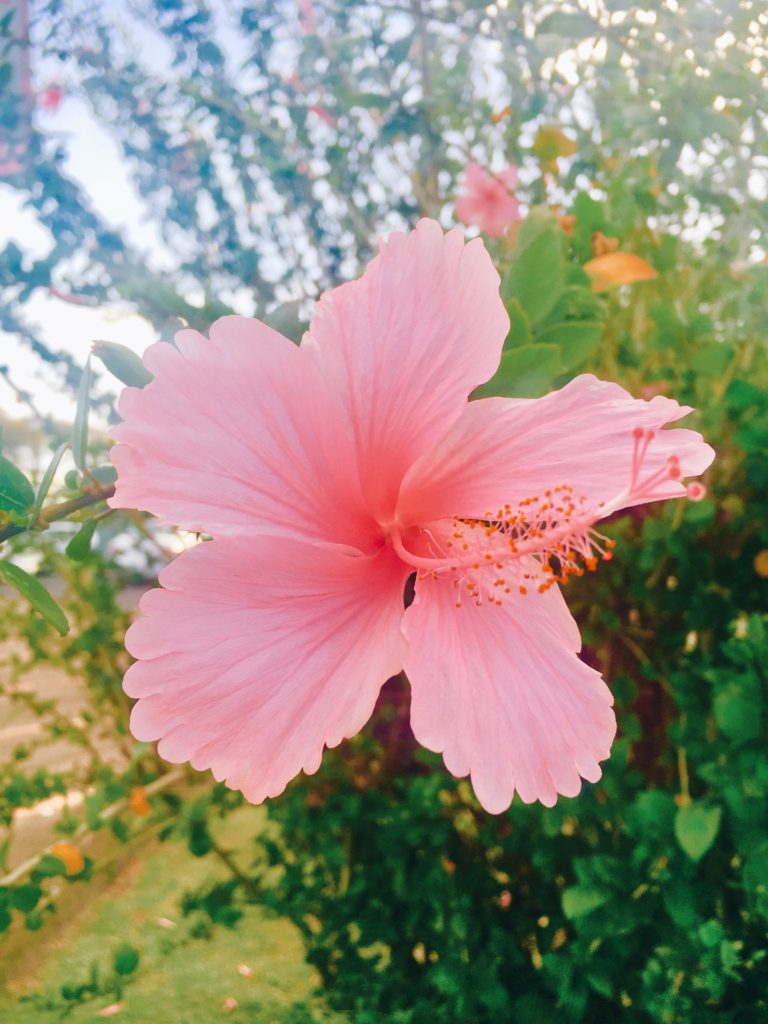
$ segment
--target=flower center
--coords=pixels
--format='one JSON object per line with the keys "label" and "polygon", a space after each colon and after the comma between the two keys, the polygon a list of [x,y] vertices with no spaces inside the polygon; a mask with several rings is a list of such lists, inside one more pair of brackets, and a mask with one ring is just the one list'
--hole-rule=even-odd
{"label": "flower center", "polygon": [[661,469],[641,479],[641,468],[654,435],[652,431],[639,428],[633,432],[634,448],[629,484],[611,500],[590,503],[585,495],[577,495],[569,484],[560,484],[512,505],[486,511],[482,518],[458,516],[420,528],[411,545],[419,547],[419,552],[412,551],[397,528],[391,531],[392,546],[402,559],[417,570],[417,581],[450,577],[456,592],[456,606],[460,608],[465,600],[472,600],[477,605],[502,605],[506,595],[516,592],[524,595],[534,589],[543,593],[556,583],[566,584],[570,578],[596,569],[600,561],[611,560],[614,543],[594,528],[595,523],[623,507],[664,496],[657,493],[661,484],[680,477],[679,459],[673,455],[667,458]]}

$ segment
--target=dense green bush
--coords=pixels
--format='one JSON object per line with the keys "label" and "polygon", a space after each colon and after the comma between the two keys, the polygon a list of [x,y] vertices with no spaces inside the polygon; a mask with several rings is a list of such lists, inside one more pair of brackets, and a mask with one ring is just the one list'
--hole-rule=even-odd
{"label": "dense green bush", "polygon": [[[487,390],[505,390],[504,367],[513,364],[518,393],[535,393],[558,379],[582,324],[601,324],[591,352],[573,357],[579,367],[612,368],[611,376],[692,402],[718,455],[703,500],[637,509],[610,522],[606,530],[617,542],[616,559],[568,588],[585,637],[585,657],[605,670],[616,695],[620,733],[601,782],[550,810],[518,803],[498,819],[480,810],[466,783],[452,780],[433,756],[417,751],[407,728],[407,693],[401,680],[387,686],[368,736],[330,755],[317,777],[297,782],[268,807],[281,832],[268,846],[268,869],[282,868],[267,900],[296,921],[332,1000],[359,1022],[578,1022],[759,1022],[766,1018],[768,883],[768,620],[761,616],[766,607],[768,367],[759,334],[768,268],[758,267],[743,277],[722,267],[722,254],[632,228],[619,245],[641,253],[661,271],[658,280],[635,286],[631,298],[600,300],[585,291],[583,239],[618,221],[613,203],[627,204],[626,182],[618,181],[604,204],[576,196],[574,235],[544,245],[553,224],[535,211],[522,226],[501,286],[514,322],[500,373]],[[555,321],[565,324],[553,371],[545,368]],[[717,262],[723,274],[717,292],[703,292]],[[747,299],[738,320],[733,313],[739,294]],[[643,222],[638,208],[628,224]]]}

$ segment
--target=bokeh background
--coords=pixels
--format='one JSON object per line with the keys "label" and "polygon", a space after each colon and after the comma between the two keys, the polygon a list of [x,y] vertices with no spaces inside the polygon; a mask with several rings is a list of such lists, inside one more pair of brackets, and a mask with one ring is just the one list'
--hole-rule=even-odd
{"label": "bokeh background", "polygon": [[[18,1024],[64,1019],[297,1024],[334,1020],[368,1024],[675,1024],[759,1024],[768,1018],[768,604],[768,392],[767,383],[768,9],[758,0],[598,0],[476,3],[447,0],[166,0],[119,2],[0,0],[0,575],[0,1020]],[[602,780],[550,809],[516,803],[494,818],[409,735],[407,683],[389,681],[370,726],[264,808],[253,808],[206,776],[170,766],[129,736],[123,636],[141,590],[152,585],[160,566],[196,539],[105,507],[112,482],[107,435],[121,381],[141,381],[134,354],[186,324],[202,329],[226,311],[259,316],[298,342],[320,292],[359,273],[382,236],[428,215],[451,227],[469,161],[493,171],[516,165],[521,219],[503,238],[488,239],[513,325],[492,393],[537,396],[588,369],[641,395],[670,394],[698,410],[690,419],[719,453],[700,499],[635,510],[609,523],[616,559],[568,589],[590,661],[604,671],[616,695],[620,732]]]}

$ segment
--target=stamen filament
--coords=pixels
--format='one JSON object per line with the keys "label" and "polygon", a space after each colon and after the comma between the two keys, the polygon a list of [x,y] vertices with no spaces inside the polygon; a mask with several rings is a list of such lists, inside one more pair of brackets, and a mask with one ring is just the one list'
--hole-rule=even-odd
{"label": "stamen filament", "polygon": [[533,588],[543,593],[556,583],[566,584],[571,576],[596,569],[599,560],[610,561],[614,542],[597,531],[594,524],[624,507],[670,494],[656,494],[660,484],[681,478],[679,457],[670,455],[661,467],[641,481],[640,475],[655,432],[639,428],[632,432],[634,444],[629,484],[608,502],[588,503],[585,496],[575,497],[572,487],[563,484],[521,501],[514,508],[509,504],[481,518],[454,516],[450,530],[446,521],[421,530],[428,554],[417,554],[408,548],[399,525],[389,526],[388,535],[393,549],[404,562],[417,570],[417,579],[436,578],[447,573],[454,574],[457,607],[461,607],[463,593],[477,604],[502,604],[504,595],[516,592],[525,595]]}

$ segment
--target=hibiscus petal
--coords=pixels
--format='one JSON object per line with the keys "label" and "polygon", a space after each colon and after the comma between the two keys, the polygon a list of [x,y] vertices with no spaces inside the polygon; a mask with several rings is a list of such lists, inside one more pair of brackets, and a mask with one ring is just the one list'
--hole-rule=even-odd
{"label": "hibiscus petal", "polygon": [[358,556],[334,545],[320,545],[260,536],[252,539],[226,538],[201,544],[177,558],[159,577],[164,588],[146,593],[140,605],[143,616],[130,627],[125,643],[139,661],[130,668],[123,684],[128,695],[140,698],[132,713],[131,728],[139,740],[159,740],[159,754],[171,762],[190,761],[196,769],[212,768],[213,775],[255,802],[279,794],[300,769],[312,774],[319,767],[324,744],[330,747],[355,734],[370,716],[382,683],[401,669],[405,643],[400,629],[403,607],[403,587],[408,570],[385,548],[376,556]]}
{"label": "hibiscus petal", "polygon": [[[397,512],[401,524],[408,525],[460,515],[481,517],[507,503],[512,505],[561,484],[569,485],[591,502],[610,500],[629,484],[633,455],[633,431],[638,427],[657,431],[644,460],[641,477],[647,477],[663,468],[670,454],[679,457],[682,477],[697,475],[709,466],[715,454],[696,431],[685,429],[659,430],[663,425],[687,414],[691,409],[660,395],[649,401],[635,399],[618,384],[601,381],[591,375],[581,375],[561,389],[536,400],[495,398],[472,402],[444,439],[414,465],[404,480]],[[669,480],[654,489],[654,498],[626,502],[630,505],[685,494],[685,487],[677,480]]]}
{"label": "hibiscus petal", "polygon": [[264,531],[290,533],[350,544],[367,551],[375,541],[372,521],[363,508],[348,429],[312,357],[257,320],[226,316],[212,325],[210,341],[191,329],[177,334],[177,347],[163,342],[149,348],[144,362],[156,378],[143,389],[126,388],[118,406],[124,422],[112,430],[117,443],[111,454],[119,476],[113,506],[147,510],[174,524],[216,535]]}
{"label": "hibiscus petal", "polygon": [[465,407],[470,391],[495,373],[509,322],[499,295],[499,278],[480,239],[466,244],[458,230],[444,234],[436,221],[422,220],[411,234],[394,233],[360,279],[335,289],[321,299],[301,348],[313,349],[346,412],[353,433],[362,488],[374,515],[384,522],[393,516],[397,493],[407,468],[443,436]]}
{"label": "hibiscus petal", "polygon": [[537,800],[550,807],[559,795],[574,796],[580,791],[582,777],[594,783],[602,775],[598,762],[608,757],[616,729],[611,696],[600,675],[577,658],[578,631],[556,587],[543,594],[513,595],[500,607],[487,602],[478,608],[470,598],[456,608],[456,592],[449,579],[428,579],[418,582],[414,602],[405,614],[403,626],[409,645],[404,666],[412,687],[411,721],[415,736],[424,747],[443,754],[446,767],[457,777],[469,775],[480,803],[492,814],[506,810],[516,791],[525,803]]}

